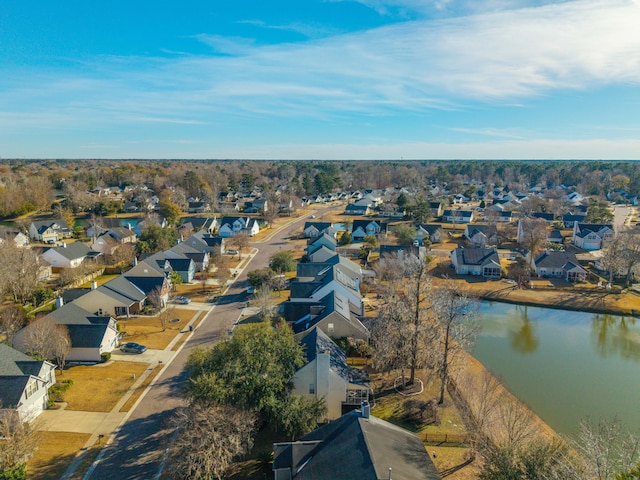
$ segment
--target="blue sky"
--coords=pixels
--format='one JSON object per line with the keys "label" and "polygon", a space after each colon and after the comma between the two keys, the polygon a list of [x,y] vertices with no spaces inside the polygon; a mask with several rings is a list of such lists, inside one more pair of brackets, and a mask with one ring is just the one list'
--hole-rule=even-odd
{"label": "blue sky", "polygon": [[154,2],[69,0],[58,2],[24,0],[4,2],[0,12],[0,158],[201,158],[322,159],[578,158],[613,159],[640,159],[640,0],[261,0]]}

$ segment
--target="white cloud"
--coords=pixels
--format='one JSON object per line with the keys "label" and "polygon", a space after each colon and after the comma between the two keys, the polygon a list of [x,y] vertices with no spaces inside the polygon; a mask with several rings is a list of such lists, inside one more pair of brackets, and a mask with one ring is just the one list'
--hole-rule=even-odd
{"label": "white cloud", "polygon": [[[528,98],[576,89],[583,91],[608,85],[640,83],[640,6],[637,0],[580,0],[569,2],[437,20],[403,22],[375,29],[291,44],[260,46],[250,39],[203,35],[195,37],[223,55],[182,56],[175,58],[134,58],[104,57],[75,71],[47,71],[47,75],[7,74],[0,78],[0,103],[6,113],[0,116],[0,125],[60,123],[81,125],[110,124],[121,126],[142,122],[223,124],[231,119],[287,117],[298,119],[342,120],[353,114],[375,117],[387,116],[399,118],[405,113],[422,113],[431,109],[464,110],[467,104],[526,105]],[[397,0],[397,5],[418,5],[418,0]],[[503,1],[499,4],[532,5],[537,2]],[[487,12],[495,2],[479,2]]]}

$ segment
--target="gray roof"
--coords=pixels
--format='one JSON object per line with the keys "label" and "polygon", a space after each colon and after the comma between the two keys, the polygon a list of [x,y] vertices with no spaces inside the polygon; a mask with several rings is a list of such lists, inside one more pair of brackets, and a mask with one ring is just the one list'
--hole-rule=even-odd
{"label": "gray roof", "polygon": [[273,468],[291,468],[294,473],[294,480],[334,480],[338,471],[340,480],[378,480],[388,478],[391,467],[393,480],[437,480],[441,479],[422,442],[418,436],[397,426],[373,416],[364,419],[359,411],[355,410],[325,425],[303,437],[297,442],[274,445],[275,455]]}
{"label": "gray roof", "polygon": [[432,236],[437,233],[438,233],[438,231],[442,232],[442,229],[440,225],[434,224],[426,224],[422,223],[417,225],[416,230],[421,229],[425,231],[431,236]]}
{"label": "gray roof", "polygon": [[44,364],[49,362],[39,360],[35,360],[27,355],[0,342],[0,406],[5,408],[10,407],[15,407],[19,402],[26,386],[32,376],[39,378],[40,373]]}
{"label": "gray roof", "polygon": [[285,320],[294,322],[292,328],[295,335],[311,329],[326,317],[334,312],[338,314],[350,325],[355,329],[360,331],[366,337],[370,336],[367,328],[363,325],[358,317],[359,312],[355,310],[347,299],[335,291],[332,291],[317,302],[285,302]]}
{"label": "gray roof", "polygon": [[124,296],[136,302],[142,302],[146,297],[145,291],[143,291],[130,281],[127,276],[121,275],[101,286],[108,290]]}
{"label": "gray roof", "polygon": [[479,265],[483,266],[492,263],[500,265],[499,256],[495,249],[491,248],[456,248],[453,253],[457,255],[458,265]]}
{"label": "gray roof", "polygon": [[32,223],[36,228],[39,233],[41,233],[55,224],[62,230],[69,230],[68,223],[64,219],[58,218],[57,219],[35,220]]}
{"label": "gray roof", "polygon": [[570,270],[577,267],[583,270],[580,266],[575,254],[565,251],[546,251],[535,259],[535,264],[537,268],[561,268],[565,270]]}
{"label": "gray roof", "polygon": [[348,365],[346,353],[320,329],[315,326],[300,342],[305,352],[307,362],[311,362],[315,360],[318,354],[330,352],[330,369],[347,382],[368,387],[369,376],[366,370],[355,368]]}
{"label": "gray roof", "polygon": [[188,272],[194,262],[189,258],[167,258],[167,260],[172,267],[173,271],[180,272]]}
{"label": "gray roof", "polygon": [[70,325],[80,325],[103,324],[108,323],[111,317],[107,316],[98,316],[80,307],[72,302],[73,303],[66,304],[48,314],[59,324]]}
{"label": "gray roof", "polygon": [[91,250],[84,243],[80,242],[76,242],[67,244],[66,243],[66,247],[53,247],[49,249],[57,252],[64,257],[70,260],[86,257]]}
{"label": "gray roof", "polygon": [[497,235],[497,227],[494,225],[474,224],[476,225],[467,225],[466,229],[467,229],[470,237],[473,237],[476,233],[481,233],[488,237],[495,236]]}

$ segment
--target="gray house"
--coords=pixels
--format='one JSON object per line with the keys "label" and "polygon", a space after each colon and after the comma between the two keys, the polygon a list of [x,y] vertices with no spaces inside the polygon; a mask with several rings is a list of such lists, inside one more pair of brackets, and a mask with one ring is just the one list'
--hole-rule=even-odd
{"label": "gray house", "polygon": [[497,249],[493,248],[478,248],[457,248],[451,252],[451,260],[457,274],[480,276],[487,278],[501,278],[501,265]]}

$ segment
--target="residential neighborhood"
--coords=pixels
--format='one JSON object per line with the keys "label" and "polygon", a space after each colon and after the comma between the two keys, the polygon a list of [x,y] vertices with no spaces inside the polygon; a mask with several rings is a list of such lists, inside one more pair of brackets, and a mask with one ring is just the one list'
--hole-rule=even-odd
{"label": "residential neighborhood", "polygon": [[[450,393],[459,380],[430,378],[419,367],[417,399],[406,398],[398,382],[412,369],[394,356],[382,363],[381,340],[393,338],[378,322],[400,319],[411,300],[413,275],[420,264],[425,269],[435,309],[441,291],[454,288],[460,298],[499,299],[531,306],[559,305],[579,309],[584,298],[595,298],[590,309],[606,312],[624,297],[627,315],[635,315],[635,284],[640,253],[634,196],[619,193],[619,203],[587,193],[576,195],[578,186],[514,183],[513,189],[487,180],[462,181],[454,188],[448,181],[428,181],[421,187],[410,182],[377,188],[344,189],[337,185],[329,191],[303,196],[284,180],[268,188],[243,174],[243,181],[214,196],[195,189],[180,202],[173,185],[158,191],[150,184],[92,188],[82,194],[100,203],[112,202],[117,210],[102,216],[59,205],[3,226],[0,245],[13,278],[4,275],[0,358],[3,411],[14,413],[53,440],[79,406],[77,397],[87,383],[83,368],[106,386],[117,376],[121,385],[101,411],[106,423],[125,420],[120,405],[129,400],[143,415],[152,415],[151,398],[170,405],[183,398],[156,388],[155,378],[165,378],[173,361],[192,362],[179,352],[191,342],[211,351],[228,342],[239,342],[266,321],[274,332],[284,331],[301,356],[284,384],[290,387],[283,397],[306,406],[307,426],[289,439],[273,434],[273,461],[265,471],[274,478],[331,478],[322,459],[327,455],[351,465],[355,439],[337,433],[344,428],[358,437],[368,452],[356,466],[361,475],[382,475],[391,467],[394,478],[443,478],[452,467],[476,478],[483,466],[471,457],[449,461],[446,453],[457,447],[471,453],[471,429],[463,419],[464,402]],[[74,453],[80,459],[101,452],[100,436],[119,434],[83,424],[87,436]],[[126,450],[108,449],[94,467],[99,476],[126,457]],[[133,425],[124,424],[143,448],[161,452],[168,448],[159,439],[142,441]],[[423,449],[407,462],[396,445]],[[405,420],[398,422],[389,409],[400,409]],[[457,418],[449,425],[441,425],[439,415]],[[78,465],[60,463],[60,475]],[[152,462],[139,469],[150,474],[157,465]],[[188,169],[184,178],[191,182],[199,175]],[[379,448],[386,450],[385,466],[379,463]],[[435,395],[447,400],[429,403]]]}

